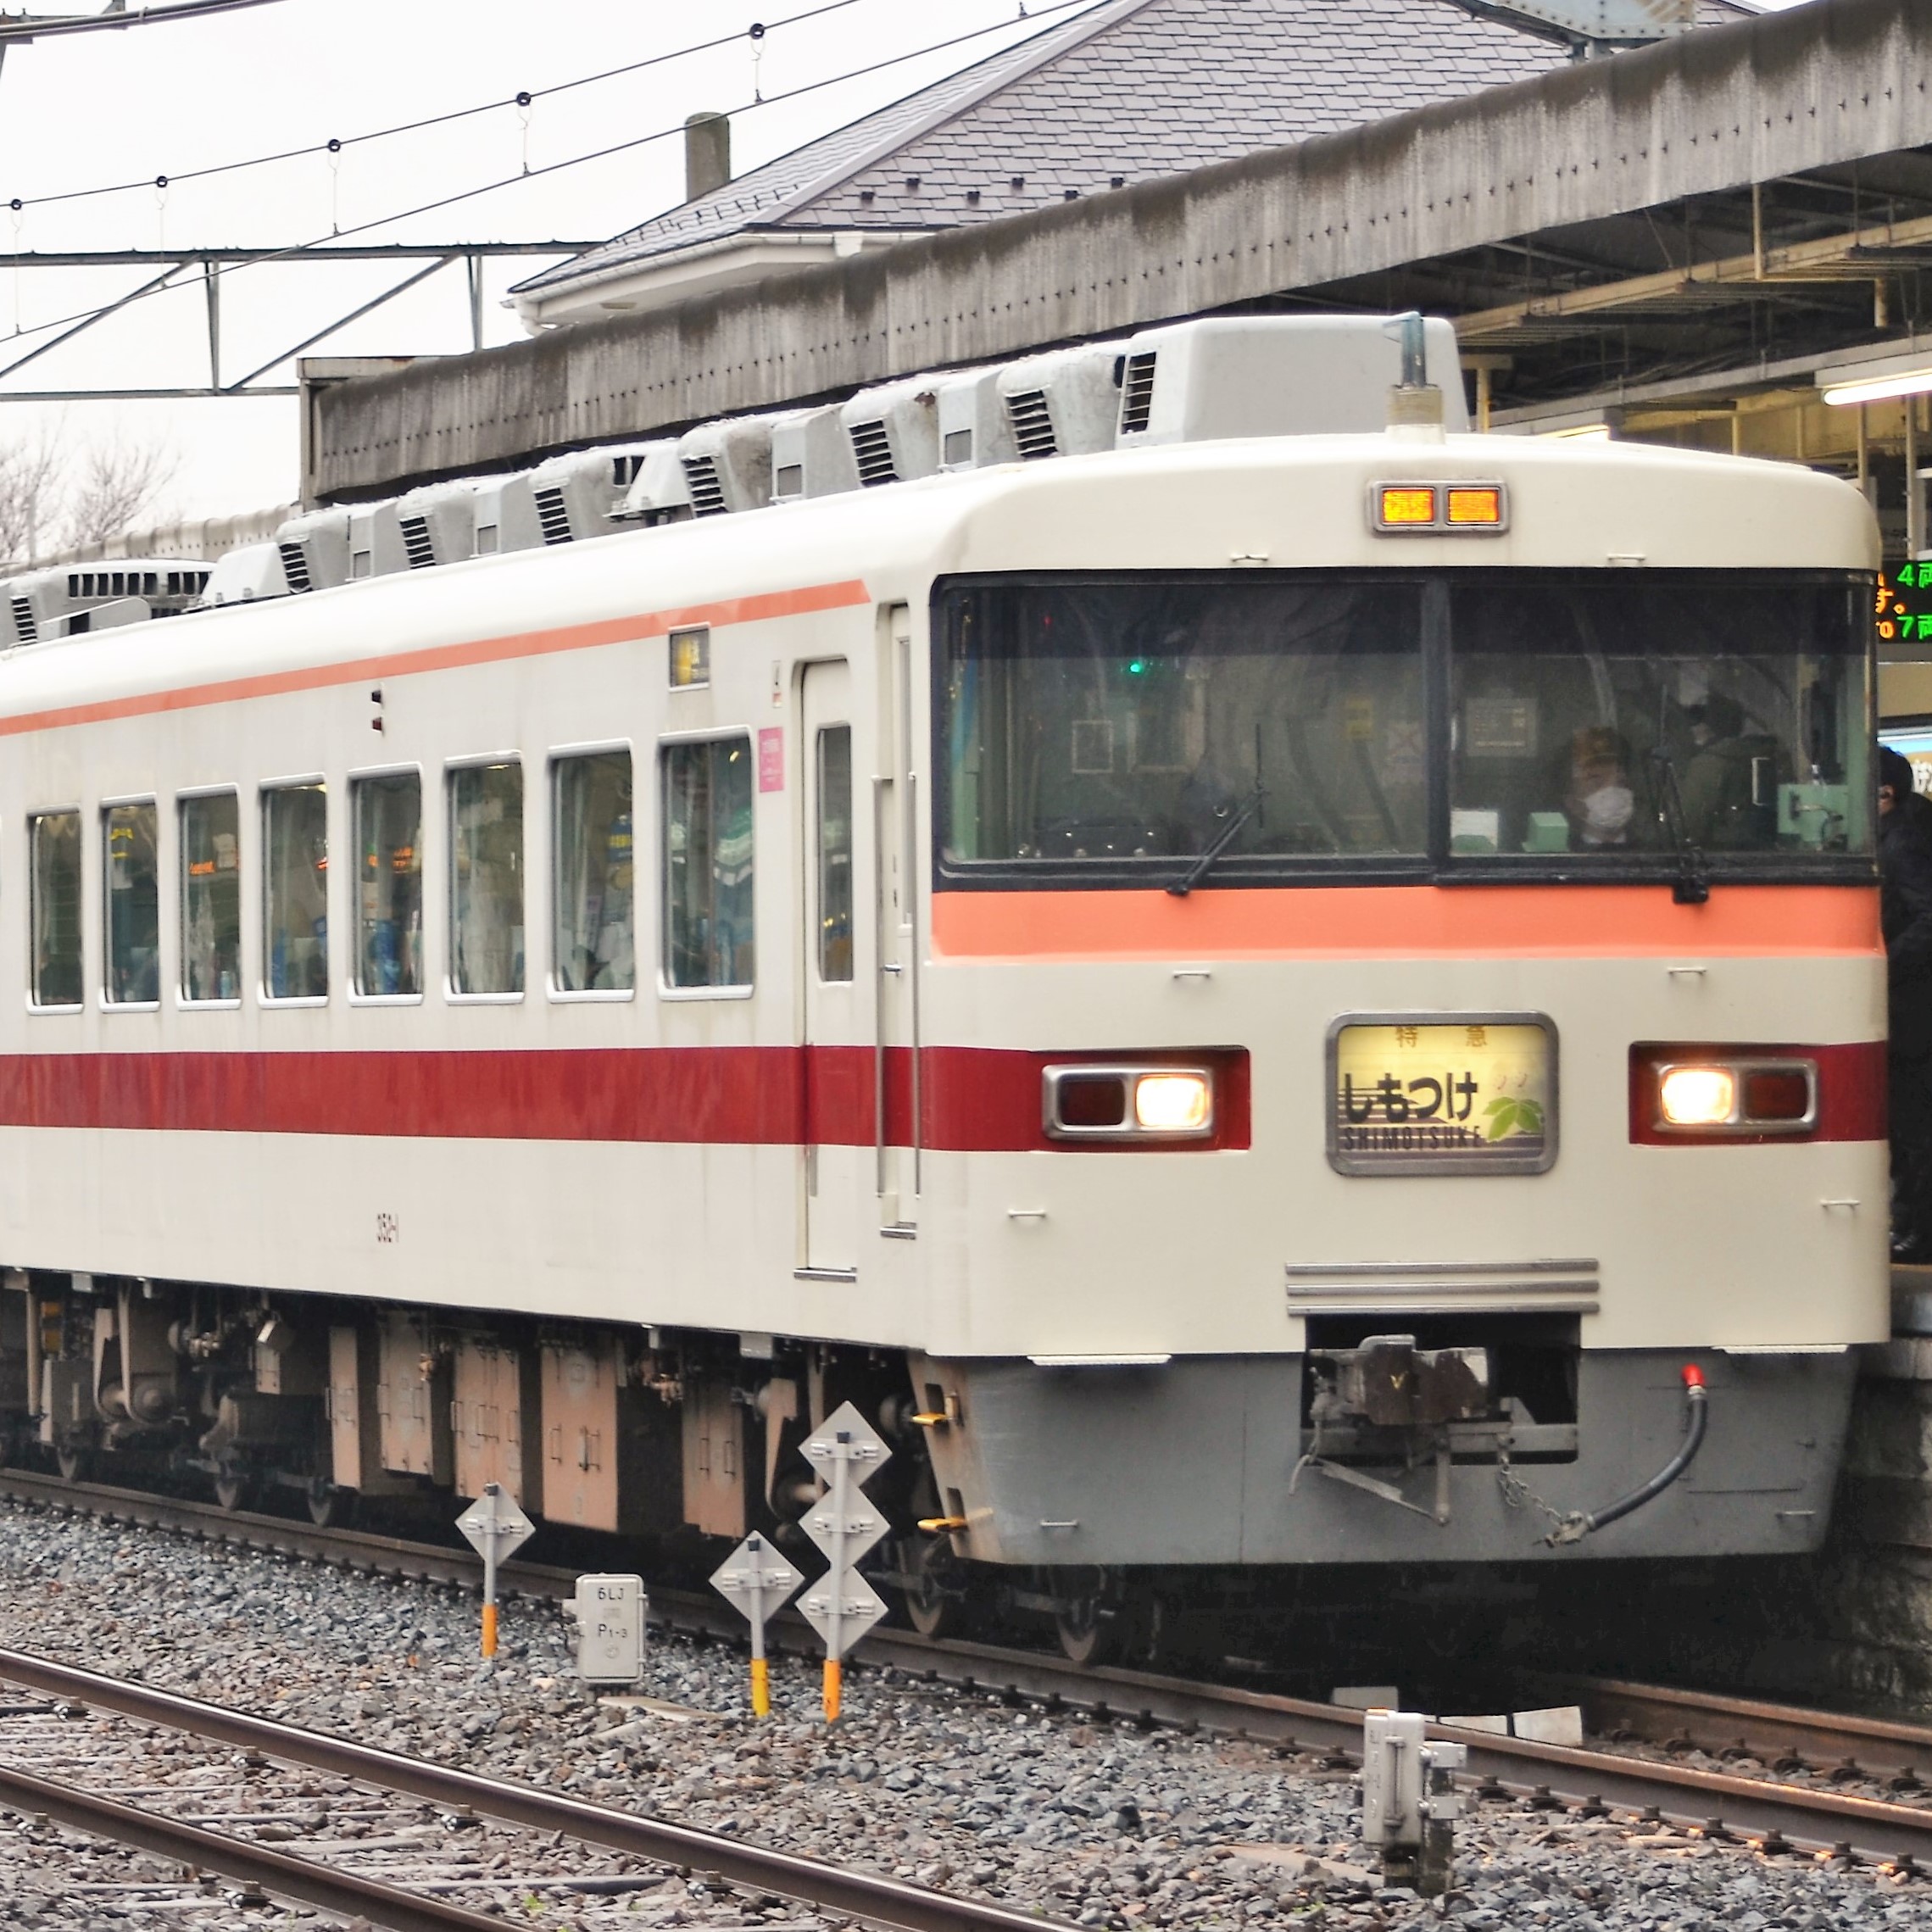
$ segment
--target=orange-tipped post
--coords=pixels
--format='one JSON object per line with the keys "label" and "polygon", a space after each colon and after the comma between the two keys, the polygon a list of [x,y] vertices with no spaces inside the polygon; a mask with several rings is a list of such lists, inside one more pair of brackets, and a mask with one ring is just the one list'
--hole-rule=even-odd
{"label": "orange-tipped post", "polygon": [[494,1602],[486,1601],[482,1606],[482,1656],[487,1659],[494,1658],[498,1649],[498,1606]]}
{"label": "orange-tipped post", "polygon": [[750,1665],[750,1681],[752,1709],[754,1716],[761,1718],[768,1716],[771,1709],[767,1660],[760,1656],[752,1658]]}
{"label": "orange-tipped post", "polygon": [[828,1658],[824,1665],[823,1694],[823,1706],[825,1719],[828,1723],[836,1723],[839,1718],[842,1683],[842,1667],[839,1660]]}

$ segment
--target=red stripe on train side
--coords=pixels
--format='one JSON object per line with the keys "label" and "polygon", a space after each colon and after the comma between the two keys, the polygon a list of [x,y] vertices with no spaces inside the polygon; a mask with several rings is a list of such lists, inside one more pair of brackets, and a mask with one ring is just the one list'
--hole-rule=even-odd
{"label": "red stripe on train side", "polygon": [[871,599],[862,582],[850,581],[730,599],[577,625],[342,660],[0,717],[0,738],[334,687],[633,642],[689,626],[717,627],[866,604]]}
{"label": "red stripe on train side", "polygon": [[1612,957],[1883,955],[1877,887],[1724,884],[1701,905],[1676,905],[1669,885],[1398,885],[1203,888],[1183,898],[1160,890],[936,891],[930,900],[934,951],[942,959],[1018,959],[1083,962],[1122,960]]}
{"label": "red stripe on train side", "polygon": [[[385,1138],[772,1145],[874,1144],[878,1062],[871,1047],[554,1050],[522,1052],[123,1053],[0,1055],[0,1127]],[[1059,1055],[941,1046],[923,1052],[918,1087],[925,1146],[946,1152],[1048,1149],[1041,1123],[1042,1069],[1050,1063],[1122,1058],[1121,1053]],[[1250,1128],[1248,1055],[1235,1049],[1206,1054],[1132,1055],[1215,1065],[1219,1075],[1217,1135],[1209,1141],[1178,1144],[1179,1152],[1248,1146]],[[914,1082],[910,1051],[899,1047],[885,1055],[886,1120],[893,1144],[910,1145]]]}

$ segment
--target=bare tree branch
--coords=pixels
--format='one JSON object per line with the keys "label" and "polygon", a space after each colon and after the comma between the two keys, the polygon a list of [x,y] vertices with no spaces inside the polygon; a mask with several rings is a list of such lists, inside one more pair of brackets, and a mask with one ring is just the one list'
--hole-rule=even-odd
{"label": "bare tree branch", "polygon": [[118,437],[113,443],[90,446],[80,463],[78,475],[64,493],[64,539],[69,548],[101,543],[125,533],[148,511],[174,480],[181,467],[179,454],[159,443],[136,443]]}
{"label": "bare tree branch", "polygon": [[0,443],[0,559],[24,562],[57,536],[64,516],[61,501],[66,459],[58,427],[44,426],[34,441]]}

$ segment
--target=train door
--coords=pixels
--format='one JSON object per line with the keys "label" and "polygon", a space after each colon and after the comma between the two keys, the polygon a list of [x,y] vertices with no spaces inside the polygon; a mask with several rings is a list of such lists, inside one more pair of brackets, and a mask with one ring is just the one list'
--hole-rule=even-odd
{"label": "train door", "polygon": [[849,667],[844,661],[809,665],[804,672],[803,726],[805,850],[804,865],[805,1093],[808,1144],[805,1150],[805,1260],[808,1272],[843,1276],[855,1271],[861,1202],[870,1195],[872,1150],[860,1142],[870,1109],[871,1043],[856,978],[853,739]]}
{"label": "train door", "polygon": [[874,782],[877,966],[875,1134],[880,1228],[887,1235],[912,1236],[921,1181],[921,1075],[918,1054],[919,996],[916,930],[916,805],[912,721],[913,661],[909,607],[895,604],[882,615],[878,774]]}

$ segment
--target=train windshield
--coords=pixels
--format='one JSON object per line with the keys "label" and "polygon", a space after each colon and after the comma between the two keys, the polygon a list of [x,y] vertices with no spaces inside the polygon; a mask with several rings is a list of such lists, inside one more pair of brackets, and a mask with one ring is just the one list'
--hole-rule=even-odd
{"label": "train windshield", "polygon": [[1816,572],[1468,570],[958,580],[939,590],[939,861],[943,882],[1154,884],[1211,853],[1214,881],[1489,874],[1668,877],[1695,851],[1713,877],[1869,877],[1876,817],[1870,768],[1872,586],[1865,577]]}

